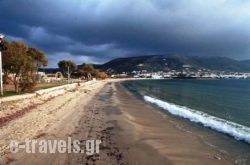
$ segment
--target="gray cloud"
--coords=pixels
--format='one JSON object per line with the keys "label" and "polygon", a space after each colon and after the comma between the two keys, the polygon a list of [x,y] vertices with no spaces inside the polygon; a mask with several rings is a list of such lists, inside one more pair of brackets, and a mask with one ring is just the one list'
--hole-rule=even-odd
{"label": "gray cloud", "polygon": [[176,1],[170,0],[140,0],[136,1],[132,0],[117,1],[107,0],[103,1],[99,0],[79,0],[75,1],[65,0],[56,0],[52,1],[48,0],[39,1],[27,0],[0,0],[0,12],[1,18],[0,31],[6,34],[12,39],[20,39],[45,51],[49,57],[50,61],[50,66],[56,66],[56,62],[61,58],[65,57],[75,59],[76,63],[89,62],[96,62],[101,63],[114,58],[135,55],[165,53],[173,53],[187,55],[212,56],[225,56],[237,59],[245,59],[250,58],[250,50],[249,46],[250,40],[250,14],[249,10],[250,6],[250,2],[242,0],[213,0],[207,1],[193,0],[189,1],[181,0]]}

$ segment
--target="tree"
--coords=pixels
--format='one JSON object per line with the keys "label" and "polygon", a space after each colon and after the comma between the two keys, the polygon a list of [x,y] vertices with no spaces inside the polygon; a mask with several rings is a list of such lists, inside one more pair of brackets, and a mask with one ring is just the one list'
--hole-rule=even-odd
{"label": "tree", "polygon": [[37,68],[34,62],[34,59],[30,56],[26,55],[26,57],[24,65],[22,67],[23,69],[21,71],[21,77],[19,83],[20,91],[23,92],[27,89],[29,92],[33,92],[35,90],[36,80],[34,74],[36,71],[37,73]]}
{"label": "tree", "polygon": [[27,54],[33,58],[38,69],[39,68],[43,66],[47,66],[48,64],[48,60],[43,52],[35,48],[28,48]]}
{"label": "tree", "polygon": [[92,79],[92,76],[95,76],[95,70],[92,64],[84,64],[80,69],[79,71],[81,74],[83,76],[87,79],[89,80]]}
{"label": "tree", "polygon": [[[77,69],[77,68],[76,64],[72,61],[68,60],[62,60],[58,62],[58,66],[61,71],[62,72],[64,76],[69,76],[70,78],[71,73]],[[69,74],[68,72],[69,70]]]}
{"label": "tree", "polygon": [[[9,42],[6,46],[9,48],[7,50],[3,52],[3,68],[6,76],[9,76],[7,75],[12,74],[10,80],[13,82],[15,89],[16,92],[20,92],[19,88],[21,84],[20,83],[20,82],[24,83],[27,80],[31,81],[30,80],[30,74],[31,74],[35,71],[35,67],[33,63],[32,62],[32,58],[27,55],[28,47],[28,46],[23,43],[14,41],[10,43]],[[22,90],[25,90],[25,88],[21,87]]]}
{"label": "tree", "polygon": [[[6,41],[5,40],[5,45],[6,45],[8,49],[7,50],[3,52],[3,62],[4,78],[5,82],[10,81],[14,84],[15,90],[17,92],[24,91],[28,89],[29,91],[33,91],[36,84],[34,74],[37,70],[37,61],[41,62],[42,65],[47,65],[47,59],[45,55],[40,51],[38,49],[34,49],[34,48],[30,49],[28,46],[21,42],[14,41],[10,43]],[[35,57],[39,56],[39,58]]]}
{"label": "tree", "polygon": [[40,82],[40,78],[41,79],[39,75],[38,74],[38,69],[41,67],[47,66],[48,64],[48,60],[43,52],[35,48],[28,48],[27,54],[32,58],[36,67],[37,75],[36,73],[35,80],[38,82]]}
{"label": "tree", "polygon": [[82,71],[87,72],[93,75],[95,73],[95,69],[92,64],[85,64],[81,69]]}
{"label": "tree", "polygon": [[95,77],[98,79],[104,79],[108,78],[108,75],[104,72],[97,70],[96,69]]}
{"label": "tree", "polygon": [[105,72],[99,71],[100,70],[94,68],[92,64],[82,64],[79,70],[78,69],[78,73],[81,77],[82,76],[88,80],[89,80],[93,77],[97,78],[98,79],[103,79],[108,78],[108,76]]}

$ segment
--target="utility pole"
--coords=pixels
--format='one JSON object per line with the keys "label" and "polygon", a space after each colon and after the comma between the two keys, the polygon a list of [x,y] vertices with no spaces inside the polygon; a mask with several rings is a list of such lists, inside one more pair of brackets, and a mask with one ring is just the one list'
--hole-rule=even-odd
{"label": "utility pole", "polygon": [[68,83],[69,85],[69,80],[70,76],[69,71],[69,64],[68,67]]}
{"label": "utility pole", "polygon": [[0,49],[0,95],[3,96],[3,81],[2,68],[2,53]]}
{"label": "utility pole", "polygon": [[6,37],[2,34],[0,34],[0,96],[3,96],[3,77],[2,62],[2,52],[1,51],[5,49],[5,48],[2,42],[3,42],[3,38]]}

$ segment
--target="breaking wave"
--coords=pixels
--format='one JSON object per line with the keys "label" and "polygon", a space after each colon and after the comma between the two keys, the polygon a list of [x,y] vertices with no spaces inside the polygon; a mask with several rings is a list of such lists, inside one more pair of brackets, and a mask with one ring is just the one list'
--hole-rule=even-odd
{"label": "breaking wave", "polygon": [[242,140],[250,144],[250,128],[230,121],[213,116],[209,115],[209,114],[192,109],[182,106],[177,105],[160,100],[149,96],[144,96],[144,100],[147,102],[152,103],[165,110],[174,115],[182,117],[191,121],[192,122],[199,123],[206,127],[208,127],[215,130],[229,135],[234,137],[237,140]]}

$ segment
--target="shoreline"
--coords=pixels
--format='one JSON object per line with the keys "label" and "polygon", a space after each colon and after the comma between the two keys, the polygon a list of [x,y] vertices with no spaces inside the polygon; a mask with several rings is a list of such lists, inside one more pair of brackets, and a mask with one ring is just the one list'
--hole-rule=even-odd
{"label": "shoreline", "polygon": [[[190,121],[190,120],[173,115],[169,113],[164,109],[160,108],[156,105],[148,103],[140,96],[138,97],[136,92],[134,92],[134,89],[129,90],[127,93],[135,100],[137,99],[139,103],[143,103],[142,107],[144,105],[149,106],[151,110],[156,112],[160,114],[158,118],[164,118],[167,120],[158,126],[161,127],[165,127],[165,124],[174,126],[178,133],[184,135],[189,134],[194,136],[193,140],[197,140],[200,141],[202,149],[206,148],[212,151],[208,154],[209,158],[218,160],[219,161],[224,160],[231,164],[249,164],[250,158],[249,154],[250,152],[249,144],[245,141],[234,139],[233,137],[204,126]],[[126,84],[124,88],[129,88]],[[164,129],[161,134],[164,134]],[[170,129],[166,131],[172,131]],[[142,115],[145,116],[144,112]],[[168,138],[167,134],[165,137]],[[175,145],[178,146],[178,144]],[[127,90],[129,89],[124,89]]]}
{"label": "shoreline", "polygon": [[[134,132],[134,134],[130,133],[135,140],[130,142],[134,145],[135,144],[143,147],[132,147],[131,152],[128,152],[128,158],[132,162],[134,160],[130,158],[134,155],[141,157],[141,155],[151,155],[151,152],[158,153],[158,155],[145,160],[138,160],[138,164],[150,164],[151,160],[160,164],[203,164],[207,165],[214,164],[234,164],[233,160],[228,157],[229,156],[224,155],[217,150],[202,141],[199,136],[192,132],[184,131],[182,127],[186,127],[186,121],[175,119],[171,116],[158,110],[154,107],[138,99],[120,85],[115,86],[120,89],[117,90],[117,96],[118,104],[121,111],[123,115],[123,121],[124,123],[120,125],[122,130],[125,128],[124,125],[129,125],[133,128],[128,132]],[[145,152],[144,147],[149,148]],[[125,139],[123,143],[128,143]],[[133,150],[139,151],[141,152],[133,152]]]}
{"label": "shoreline", "polygon": [[0,161],[10,164],[48,164],[80,164],[84,163],[93,164],[153,164],[195,164],[213,165],[222,164],[233,164],[234,162],[226,156],[222,155],[215,149],[207,144],[194,134],[183,130],[177,127],[184,126],[185,121],[176,121],[172,117],[157,110],[153,106],[146,104],[134,96],[120,84],[121,80],[111,80],[97,81],[95,84],[91,84],[79,89],[57,97],[41,105],[39,105],[33,110],[9,123],[1,128],[0,138],[5,140],[6,145],[10,140],[15,138],[21,142],[27,137],[31,139],[41,140],[66,139],[70,137],[84,141],[90,139],[102,139],[102,144],[100,150],[100,154],[96,154],[90,157],[84,154],[28,154],[23,151],[17,154],[5,153],[0,155]]}

